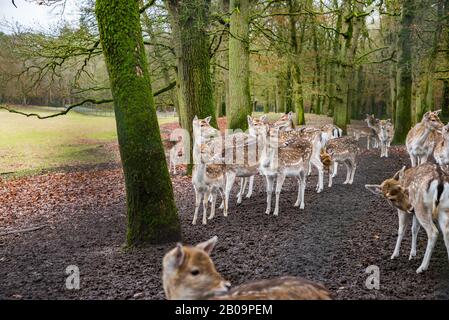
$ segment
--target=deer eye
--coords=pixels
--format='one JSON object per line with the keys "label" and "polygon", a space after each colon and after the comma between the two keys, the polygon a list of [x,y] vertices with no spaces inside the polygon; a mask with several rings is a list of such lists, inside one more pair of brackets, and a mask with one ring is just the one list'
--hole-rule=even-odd
{"label": "deer eye", "polygon": [[200,271],[197,269],[195,269],[190,272],[192,276],[196,276],[200,274]]}

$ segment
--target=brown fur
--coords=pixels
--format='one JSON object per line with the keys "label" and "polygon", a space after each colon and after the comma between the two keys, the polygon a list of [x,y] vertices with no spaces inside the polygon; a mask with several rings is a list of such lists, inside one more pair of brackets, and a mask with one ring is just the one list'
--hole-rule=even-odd
{"label": "brown fur", "polygon": [[224,280],[222,276],[216,271],[215,266],[209,255],[218,239],[215,237],[205,242],[201,243],[194,247],[178,245],[177,247],[171,250],[164,256],[163,263],[163,283],[164,289],[167,299],[194,299],[198,300],[205,299],[230,300],[330,300],[330,292],[322,285],[302,278],[294,277],[284,277],[273,279],[256,281],[244,284],[229,290],[230,284]]}

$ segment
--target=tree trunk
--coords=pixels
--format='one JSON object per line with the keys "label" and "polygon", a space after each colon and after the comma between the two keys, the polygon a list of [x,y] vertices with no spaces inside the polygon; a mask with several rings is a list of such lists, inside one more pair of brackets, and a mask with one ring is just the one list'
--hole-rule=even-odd
{"label": "tree trunk", "polygon": [[[177,59],[178,79],[182,96],[181,123],[183,128],[188,131],[190,138],[190,146],[193,146],[192,120],[196,115],[200,118],[212,117],[211,125],[217,127],[215,115],[214,95],[210,69],[209,39],[207,35],[207,30],[209,23],[209,10],[210,0],[192,0],[188,1],[174,0],[166,0],[166,4],[169,12]],[[188,174],[192,171],[192,157],[188,169]]]}
{"label": "tree trunk", "polygon": [[131,246],[152,243],[172,242],[180,239],[180,226],[160,134],[152,93],[150,79],[143,41],[140,19],[138,0],[97,0],[95,11],[97,18],[101,43],[109,76],[114,102],[118,140],[125,180],[128,221],[127,244]]}
{"label": "tree trunk", "polygon": [[[293,68],[293,75],[294,83],[293,87],[294,109],[296,115],[295,120],[295,124],[300,125],[305,124],[304,107],[303,87],[302,82],[302,73],[299,60],[300,56],[301,50],[303,43],[298,44],[296,24],[298,18],[292,13],[296,12],[297,8],[296,0],[288,0],[289,10],[290,15],[289,16],[291,55],[290,53],[291,64]],[[305,23],[301,29],[301,38],[304,35]]]}
{"label": "tree trunk", "polygon": [[404,0],[402,10],[398,43],[398,56],[397,71],[398,77],[397,102],[395,128],[394,143],[404,143],[408,132],[412,126],[411,109],[412,87],[412,39],[411,28],[413,23],[415,12],[415,0]]}
{"label": "tree trunk", "polygon": [[227,115],[228,124],[228,128],[233,129],[239,129],[246,130],[248,126],[247,119],[247,115],[250,115],[252,110],[251,101],[249,77],[249,26],[250,18],[251,0],[230,0],[230,7],[231,16],[230,21],[230,34],[232,35],[229,39],[229,86],[230,104]]}

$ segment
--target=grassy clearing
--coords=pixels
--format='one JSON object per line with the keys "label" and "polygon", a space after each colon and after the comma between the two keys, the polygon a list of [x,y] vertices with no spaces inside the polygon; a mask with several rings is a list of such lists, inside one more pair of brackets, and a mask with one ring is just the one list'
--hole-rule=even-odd
{"label": "grassy clearing", "polygon": [[[118,160],[116,148],[111,147],[116,141],[116,134],[115,119],[111,117],[102,117],[85,115],[74,112],[64,116],[42,120],[30,118],[0,110],[0,173],[13,172],[17,175],[30,174],[59,167],[78,165],[103,163]],[[27,112],[37,112],[41,114],[48,114],[53,111],[30,107],[19,107],[18,109]],[[162,118],[160,124],[176,121],[176,118]]]}

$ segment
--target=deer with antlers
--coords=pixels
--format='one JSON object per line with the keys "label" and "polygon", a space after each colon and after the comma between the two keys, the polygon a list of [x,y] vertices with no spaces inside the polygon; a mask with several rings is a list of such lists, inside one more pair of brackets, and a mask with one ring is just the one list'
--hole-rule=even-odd
{"label": "deer with antlers", "polygon": [[440,138],[441,132],[443,125],[438,115],[442,110],[438,110],[436,111],[429,111],[424,114],[421,122],[415,125],[408,133],[406,139],[406,147],[410,157],[412,166],[416,166],[425,163],[432,154],[436,145]]}
{"label": "deer with antlers", "polygon": [[425,163],[408,169],[404,167],[391,178],[386,180],[379,185],[366,185],[365,187],[373,193],[383,195],[392,205],[398,209],[399,223],[398,236],[392,259],[398,257],[401,244],[407,223],[413,216],[412,233],[412,246],[409,259],[412,259],[416,254],[416,247],[417,237],[420,226],[424,227],[428,238],[426,250],[422,263],[416,272],[421,273],[427,270],[429,265],[432,252],[438,236],[438,230],[434,222],[437,221],[443,234],[444,240],[449,258],[449,173],[447,167],[443,167],[436,164]]}
{"label": "deer with antlers", "polygon": [[184,246],[178,243],[176,247],[168,252],[163,259],[163,286],[166,297],[171,300],[204,300],[208,299],[221,300],[331,300],[331,294],[323,285],[298,277],[282,277],[274,279],[254,281],[232,288],[230,282],[226,281],[217,270],[210,256],[217,242],[216,236],[195,246]]}

